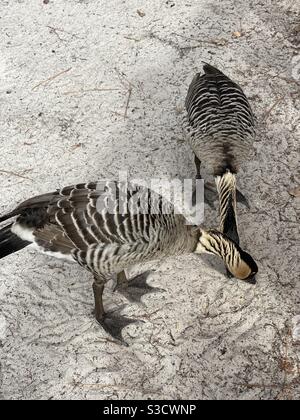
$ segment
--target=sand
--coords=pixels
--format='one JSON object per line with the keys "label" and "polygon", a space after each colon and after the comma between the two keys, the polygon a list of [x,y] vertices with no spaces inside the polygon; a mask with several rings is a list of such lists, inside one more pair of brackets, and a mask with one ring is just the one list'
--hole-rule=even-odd
{"label": "sand", "polygon": [[[123,347],[111,342],[95,322],[91,313],[93,306],[90,275],[79,267],[26,250],[2,260],[0,268],[0,395],[6,399],[233,399],[299,399],[300,389],[299,371],[300,349],[297,318],[300,314],[299,223],[300,199],[289,192],[300,186],[299,163],[299,95],[300,73],[299,40],[299,11],[296,3],[289,0],[254,0],[249,2],[194,0],[161,1],[157,0],[50,0],[47,5],[42,1],[2,0],[0,7],[0,98],[1,132],[0,177],[1,187],[0,214],[5,212],[23,199],[70,184],[103,178],[116,178],[119,170],[128,170],[131,177],[190,178],[195,174],[191,150],[182,140],[181,116],[187,87],[203,60],[217,66],[241,85],[249,97],[258,121],[255,158],[243,167],[238,178],[239,187],[251,201],[251,211],[239,206],[239,224],[242,244],[257,260],[260,269],[256,288],[225,277],[222,263],[213,257],[184,256],[136,268],[136,272],[148,268],[155,269],[148,282],[166,290],[146,297],[141,306],[131,304],[107,287],[104,301],[108,308],[123,307],[123,314],[146,321],[129,327],[123,333],[130,347]],[[205,226],[217,227],[218,213],[206,207]]]}

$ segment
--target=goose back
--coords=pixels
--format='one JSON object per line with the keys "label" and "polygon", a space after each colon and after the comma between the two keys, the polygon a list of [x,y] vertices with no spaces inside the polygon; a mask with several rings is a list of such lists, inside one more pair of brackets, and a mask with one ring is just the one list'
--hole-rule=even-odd
{"label": "goose back", "polygon": [[184,125],[188,140],[193,150],[199,159],[203,161],[214,175],[221,175],[228,169],[233,173],[237,172],[241,163],[251,157],[253,139],[255,135],[254,122],[254,117],[249,103],[243,91],[238,85],[217,69],[205,63],[203,68],[205,73],[202,76],[200,73],[195,76],[189,88],[185,103],[186,107],[186,113],[184,117]]}

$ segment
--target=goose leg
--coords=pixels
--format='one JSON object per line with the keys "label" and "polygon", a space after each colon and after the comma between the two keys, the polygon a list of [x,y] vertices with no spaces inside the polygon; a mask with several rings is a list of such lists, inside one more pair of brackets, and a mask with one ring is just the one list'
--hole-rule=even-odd
{"label": "goose leg", "polygon": [[[213,204],[218,198],[218,194],[216,190],[215,186],[208,182],[209,183],[205,183],[204,188],[204,194],[205,202],[214,208],[214,204]],[[241,204],[245,206],[249,211],[251,207],[248,200],[243,193],[237,189],[236,192],[236,201]]]}
{"label": "goose leg", "polygon": [[196,179],[202,179],[201,172],[201,162],[199,158],[195,155],[194,158],[194,160],[196,168]]}
{"label": "goose leg", "polygon": [[[218,198],[218,194],[216,189],[215,186],[208,182],[204,184],[204,197],[205,201],[210,207],[215,208],[214,203]],[[251,208],[248,200],[243,193],[241,193],[237,188],[236,193],[236,201],[244,206],[249,210]],[[194,201],[193,204],[195,204]]]}
{"label": "goose leg", "polygon": [[214,202],[218,200],[218,194],[215,188],[210,185],[212,184],[208,183],[205,183],[204,188],[204,201],[213,209],[215,209],[216,208]]}
{"label": "goose leg", "polygon": [[[207,183],[204,183],[204,200],[211,208],[215,209],[214,201],[217,199],[217,194],[215,190],[207,185]],[[196,180],[198,180],[202,179],[201,172],[201,162],[197,156],[195,154],[195,160],[194,158],[196,169]],[[192,197],[192,206],[196,205],[196,189],[194,189]]]}
{"label": "goose leg", "polygon": [[149,275],[153,271],[147,271],[141,274],[134,277],[134,278],[129,281],[124,271],[123,271],[117,275],[117,285],[114,289],[122,294],[131,302],[140,303],[143,296],[149,293],[153,293],[162,289],[152,287],[147,284],[147,279]]}
{"label": "goose leg", "polygon": [[132,323],[137,322],[137,320],[127,318],[120,315],[117,311],[105,313],[103,305],[103,299],[102,299],[104,287],[104,282],[102,278],[94,276],[93,288],[95,304],[95,317],[97,321],[103,328],[103,329],[115,339],[122,344],[127,345],[127,343],[123,340],[122,335],[122,330],[128,325]]}

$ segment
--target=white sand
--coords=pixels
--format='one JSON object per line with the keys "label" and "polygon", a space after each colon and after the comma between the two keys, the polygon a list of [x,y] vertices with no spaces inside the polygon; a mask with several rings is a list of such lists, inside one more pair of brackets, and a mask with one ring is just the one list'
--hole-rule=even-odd
{"label": "white sand", "polygon": [[[1,189],[0,214],[25,198],[69,184],[102,177],[115,178],[119,169],[129,169],[131,177],[192,177],[194,170],[191,151],[182,141],[180,114],[189,81],[205,60],[218,66],[243,86],[250,99],[259,121],[255,160],[245,165],[239,176],[239,186],[252,202],[251,212],[241,207],[239,217],[242,245],[257,259],[260,271],[256,288],[225,278],[222,264],[214,258],[184,257],[150,265],[157,270],[150,282],[167,291],[146,297],[143,306],[131,305],[108,288],[105,295],[105,305],[112,308],[125,303],[124,314],[146,321],[125,331],[128,348],[111,343],[92,318],[91,276],[78,267],[25,250],[0,262],[0,324],[1,362],[0,381],[2,398],[13,399],[121,398],[274,399],[299,398],[300,386],[299,378],[300,346],[292,338],[292,318],[300,314],[299,227],[299,199],[289,195],[288,191],[300,184],[299,169],[299,86],[300,76],[299,31],[296,2],[285,0],[254,0],[250,2],[194,0],[159,1],[117,0],[52,0],[46,5],[40,0],[0,0],[0,88],[1,136],[0,175]],[[217,212],[206,211],[206,226],[217,226]],[[133,84],[126,119],[124,116],[128,93],[128,80]],[[137,13],[138,9],[146,13],[143,18]]]}

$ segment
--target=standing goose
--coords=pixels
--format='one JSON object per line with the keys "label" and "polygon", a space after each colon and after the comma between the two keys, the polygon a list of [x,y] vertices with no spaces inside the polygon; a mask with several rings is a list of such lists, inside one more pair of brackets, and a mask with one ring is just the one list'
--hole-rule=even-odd
{"label": "standing goose", "polygon": [[251,156],[255,133],[254,126],[254,117],[248,101],[241,88],[220,71],[209,64],[204,64],[203,69],[205,73],[203,75],[197,74],[194,78],[189,88],[186,100],[186,112],[184,125],[186,129],[187,137],[195,155],[195,163],[197,171],[197,178],[201,178],[200,168],[202,159],[207,166],[209,171],[214,175],[219,197],[220,215],[220,230],[239,245],[239,239],[236,215],[236,200],[241,201],[249,207],[247,200],[236,188],[236,175],[241,164]]}
{"label": "standing goose", "polygon": [[117,287],[120,291],[133,289],[133,297],[137,289],[141,288],[139,296],[150,291],[143,275],[137,277],[129,282],[123,270],[138,263],[174,255],[208,252],[220,256],[232,274],[238,278],[253,284],[257,267],[251,256],[222,234],[214,230],[206,231],[188,224],[184,216],[175,213],[174,208],[159,195],[146,188],[114,182],[97,183],[81,184],[64,188],[55,192],[34,197],[20,204],[15,210],[0,218],[0,223],[15,218],[0,230],[0,259],[29,245],[56,257],[69,259],[77,262],[91,272],[94,278],[93,288],[95,303],[95,317],[99,324],[117,340],[122,341],[121,333],[123,328],[134,320],[122,317],[116,312],[105,312],[102,300],[102,296],[105,284],[112,274],[117,273]]}

